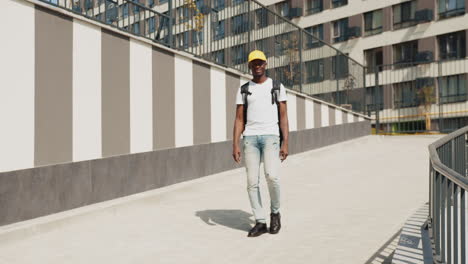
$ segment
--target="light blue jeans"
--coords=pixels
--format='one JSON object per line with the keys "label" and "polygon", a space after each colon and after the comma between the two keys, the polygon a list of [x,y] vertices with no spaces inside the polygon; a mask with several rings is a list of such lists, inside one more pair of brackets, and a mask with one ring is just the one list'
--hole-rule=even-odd
{"label": "light blue jeans", "polygon": [[280,140],[278,135],[261,135],[257,136],[243,136],[243,146],[245,161],[247,176],[247,189],[251,205],[256,222],[267,223],[263,209],[259,185],[260,177],[260,163],[264,161],[264,170],[269,191],[271,203],[271,207],[270,208],[272,213],[278,213],[280,208],[280,186],[279,175],[280,159],[279,155],[280,149]]}

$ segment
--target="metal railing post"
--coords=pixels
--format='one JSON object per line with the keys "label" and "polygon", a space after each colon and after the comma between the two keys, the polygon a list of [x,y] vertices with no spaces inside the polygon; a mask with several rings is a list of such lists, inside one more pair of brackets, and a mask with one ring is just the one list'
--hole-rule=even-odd
{"label": "metal railing post", "polygon": [[362,103],[362,113],[365,114],[366,112],[366,71],[367,67],[363,67],[363,86]]}
{"label": "metal railing post", "polygon": [[377,99],[379,95],[379,75],[378,66],[377,66],[374,68],[375,72],[375,85],[374,87],[375,91],[373,101],[373,106],[375,111],[376,125],[376,132],[377,136],[379,134],[380,124],[380,120],[379,114],[380,110],[378,106],[377,105]]}
{"label": "metal railing post", "polygon": [[169,16],[168,31],[168,37],[169,47],[173,48],[173,15],[172,0],[168,0],[168,12]]}
{"label": "metal railing post", "polygon": [[247,46],[248,52],[252,51],[251,46],[252,48],[251,41],[251,30],[252,32],[251,23],[251,0],[248,0],[248,10],[247,15],[248,19],[247,24],[248,22],[247,29],[248,39]]}
{"label": "metal railing post", "polygon": [[335,104],[338,105],[339,105],[339,86],[338,67],[339,53],[337,50],[336,54],[335,59],[334,71],[335,70],[336,88]]}
{"label": "metal railing post", "polygon": [[302,30],[300,29],[298,29],[299,35],[299,48],[298,46],[299,52],[299,70],[300,74],[299,78],[300,84],[300,92],[303,92],[303,64],[302,55],[303,41],[303,37]]}

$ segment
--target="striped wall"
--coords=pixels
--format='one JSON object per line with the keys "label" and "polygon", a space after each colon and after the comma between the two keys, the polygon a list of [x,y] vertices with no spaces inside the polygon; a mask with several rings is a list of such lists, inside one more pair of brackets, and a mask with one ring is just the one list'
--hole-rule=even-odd
{"label": "striped wall", "polygon": [[[140,40],[114,29],[103,27],[81,18],[68,15],[62,10],[37,6],[22,0],[0,0],[0,10],[4,11],[0,21],[4,25],[21,19],[22,23],[4,29],[4,38],[0,43],[0,125],[0,212],[0,225],[11,223],[177,183],[239,167],[232,160],[231,155],[236,93],[240,86],[249,80],[249,76]],[[290,153],[293,154],[369,134],[370,122],[368,118],[288,90],[288,113],[290,129]]]}
{"label": "striped wall", "polygon": [[[2,56],[7,59],[0,62],[2,78],[5,82],[0,91],[0,121],[3,128],[0,132],[0,172],[61,163],[74,162],[128,154],[226,141],[232,139],[236,92],[240,85],[248,81],[248,77],[152,45],[132,38],[113,30],[101,28],[86,21],[64,15],[46,8],[15,0],[7,0],[0,3],[0,9],[8,11],[0,18],[4,25],[12,19],[22,17],[21,31],[29,34],[16,34],[7,26],[6,42],[0,43]],[[288,96],[288,112],[290,132],[362,121],[353,114],[289,91]]]}

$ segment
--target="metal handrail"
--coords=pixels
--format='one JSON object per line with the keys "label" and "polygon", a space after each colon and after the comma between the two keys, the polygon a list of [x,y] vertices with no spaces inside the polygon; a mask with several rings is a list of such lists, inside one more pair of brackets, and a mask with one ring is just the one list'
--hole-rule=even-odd
{"label": "metal handrail", "polygon": [[468,125],[436,141],[429,146],[430,161],[429,180],[429,222],[431,238],[433,243],[433,252],[435,263],[465,263],[466,255],[466,219],[465,215],[466,205],[465,199],[468,188],[468,180],[466,176],[467,146]]}
{"label": "metal handrail", "polygon": [[433,168],[437,171],[442,174],[450,180],[454,182],[459,186],[464,188],[464,189],[468,190],[468,178],[465,177],[451,168],[446,165],[442,163],[437,152],[438,148],[448,143],[455,138],[464,134],[468,133],[468,126],[464,127],[451,133],[438,140],[430,145],[429,146],[430,161]]}

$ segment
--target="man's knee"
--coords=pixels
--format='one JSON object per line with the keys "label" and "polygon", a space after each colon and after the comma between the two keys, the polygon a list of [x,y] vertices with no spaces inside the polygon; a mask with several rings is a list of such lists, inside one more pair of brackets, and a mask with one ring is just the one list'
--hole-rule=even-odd
{"label": "man's knee", "polygon": [[274,183],[279,182],[279,178],[278,175],[270,173],[266,173],[266,177],[267,181],[274,182]]}
{"label": "man's knee", "polygon": [[249,190],[258,189],[259,187],[259,183],[248,183],[247,186],[247,190]]}

